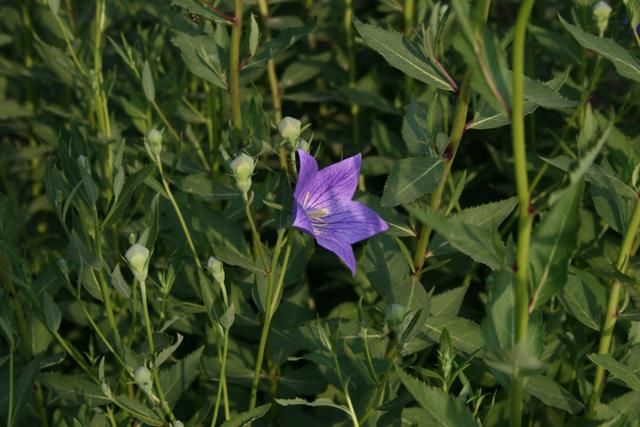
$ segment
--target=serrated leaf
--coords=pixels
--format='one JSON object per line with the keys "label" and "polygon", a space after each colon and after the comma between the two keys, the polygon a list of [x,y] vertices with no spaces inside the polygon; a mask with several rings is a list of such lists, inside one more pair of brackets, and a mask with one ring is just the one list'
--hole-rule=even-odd
{"label": "serrated leaf", "polygon": [[495,270],[499,269],[504,263],[504,245],[495,231],[490,231],[480,226],[471,224],[467,224],[458,219],[452,218],[445,218],[440,215],[430,211],[418,209],[414,207],[408,206],[407,210],[421,222],[430,226],[438,233],[448,240],[451,245],[461,252],[469,256],[476,261],[484,264]]}
{"label": "serrated leaf", "polygon": [[181,344],[183,340],[183,336],[178,333],[175,342],[171,345],[159,352],[157,355],[155,363],[155,367],[160,367],[177,349]]}
{"label": "serrated leaf", "polygon": [[97,384],[79,376],[64,375],[59,373],[47,372],[40,375],[39,379],[42,384],[64,398],[73,400],[77,403],[81,403],[95,405],[101,405],[108,404],[110,400],[102,391],[101,387]]}
{"label": "serrated leaf", "polygon": [[268,413],[271,407],[271,404],[264,404],[248,411],[239,414],[235,416],[229,420],[224,422],[220,427],[241,427],[251,425],[252,422],[262,417]]}
{"label": "serrated leaf", "polygon": [[227,86],[226,77],[220,61],[218,48],[216,44],[216,39],[214,35],[193,35],[181,32],[175,32],[171,40],[174,45],[180,50],[182,58],[190,72],[199,77],[218,87],[226,90]]}
{"label": "serrated leaf", "polygon": [[600,330],[601,320],[600,322],[601,312],[595,296],[589,287],[577,276],[573,274],[569,274],[566,285],[562,290],[560,297],[561,302],[569,314],[573,315],[580,322],[591,329],[596,331]]}
{"label": "serrated leaf", "polygon": [[461,317],[444,316],[434,317],[427,317],[424,326],[424,330],[429,338],[438,343],[443,330],[447,330],[451,339],[453,346],[459,351],[470,354],[476,352],[484,346],[480,325]]}
{"label": "serrated leaf", "polygon": [[402,137],[409,152],[413,155],[425,155],[429,150],[432,144],[432,140],[427,130],[427,113],[417,101],[412,97],[409,104],[406,109],[402,126]]}
{"label": "serrated leaf", "polygon": [[564,191],[561,197],[543,217],[539,224],[535,228],[532,238],[529,258],[531,271],[532,293],[530,305],[534,309],[539,307],[548,301],[553,296],[560,291],[567,281],[568,267],[570,259],[577,247],[577,237],[579,225],[579,210],[582,191],[584,186],[578,183],[570,186],[568,190]]}
{"label": "serrated leaf", "polygon": [[630,388],[635,391],[640,391],[640,376],[634,372],[634,371],[631,367],[616,360],[609,354],[590,354],[588,357],[597,365],[607,370],[615,377],[622,381]]}
{"label": "serrated leaf", "polygon": [[448,427],[477,427],[478,424],[470,412],[461,401],[453,398],[439,388],[431,387],[407,374],[401,369],[396,366],[396,372],[403,384],[424,410],[425,409],[432,418],[435,426]]}
{"label": "serrated leaf", "polygon": [[46,291],[44,291],[42,297],[43,309],[45,321],[47,328],[53,332],[57,332],[60,326],[62,319],[62,314],[59,307],[54,301],[50,294]]}
{"label": "serrated leaf", "polygon": [[468,288],[468,285],[465,285],[434,295],[431,300],[431,311],[430,316],[440,317],[441,316],[453,317],[457,316]]}
{"label": "serrated leaf", "polygon": [[143,64],[142,73],[142,83],[143,89],[146,99],[150,102],[154,102],[155,98],[155,86],[153,77],[149,63],[146,59]]}
{"label": "serrated leaf", "polygon": [[201,3],[196,0],[172,0],[171,2],[172,4],[186,9],[191,12],[206,18],[211,21],[221,24],[227,24],[228,22],[220,16],[214,13],[207,8]]}
{"label": "serrated leaf", "polygon": [[548,377],[541,375],[534,375],[527,379],[524,389],[540,400],[545,404],[549,406],[561,409],[571,414],[575,414],[579,412],[584,408],[583,404],[564,388]]}
{"label": "serrated leaf", "polygon": [[167,369],[160,371],[160,381],[166,398],[170,405],[175,404],[185,390],[189,388],[191,384],[196,378],[199,372],[199,366],[200,360],[204,347],[201,347],[196,350]]}
{"label": "serrated leaf", "polygon": [[560,15],[559,18],[561,22],[581,46],[597,53],[612,62],[618,73],[622,76],[640,83],[640,61],[617,43],[611,39],[604,37],[599,37],[588,33],[564,20]]}
{"label": "serrated leaf", "polygon": [[165,424],[163,420],[151,409],[139,401],[132,399],[125,395],[115,396],[115,402],[122,408],[126,410],[136,418],[151,426],[164,426]]}
{"label": "serrated leaf", "polygon": [[432,192],[436,189],[444,171],[444,161],[441,159],[437,159],[422,157],[400,159],[394,166],[387,180],[385,185],[381,203],[383,207],[391,207],[410,202],[424,195]]}
{"label": "serrated leaf", "polygon": [[367,45],[383,56],[389,64],[398,69],[407,75],[436,88],[444,90],[453,91],[454,89],[451,85],[433,66],[421,50],[418,45],[407,39],[401,34],[394,31],[389,31],[373,25],[363,23],[356,19],[354,22],[355,28],[362,37]]}

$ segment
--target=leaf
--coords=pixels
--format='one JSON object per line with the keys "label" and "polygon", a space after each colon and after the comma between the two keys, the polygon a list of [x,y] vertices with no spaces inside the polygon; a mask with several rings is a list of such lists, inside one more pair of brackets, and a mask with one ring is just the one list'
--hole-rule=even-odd
{"label": "leaf", "polygon": [[562,290],[560,297],[561,302],[569,314],[570,314],[584,325],[595,331],[599,331],[601,323],[601,311],[595,296],[589,286],[585,283],[575,274],[569,274],[566,285]]}
{"label": "leaf", "polygon": [[264,404],[248,411],[241,413],[237,415],[233,418],[229,420],[224,422],[220,427],[241,427],[251,425],[252,422],[262,417],[268,413],[271,407],[271,404]]}
{"label": "leaf", "polygon": [[150,67],[149,63],[146,59],[143,64],[142,75],[142,83],[143,89],[146,99],[150,102],[155,102],[155,88],[153,76]]}
{"label": "leaf", "polygon": [[542,401],[545,405],[561,409],[571,414],[575,414],[579,412],[584,408],[583,404],[564,388],[548,377],[541,375],[534,375],[527,379],[524,387],[526,391]]}
{"label": "leaf", "polygon": [[283,406],[293,406],[300,405],[314,407],[329,407],[337,409],[342,411],[349,415],[350,415],[350,409],[342,405],[339,405],[327,398],[318,398],[312,401],[308,401],[302,398],[294,398],[292,399],[275,399],[277,403]]}
{"label": "leaf", "polygon": [[180,50],[182,58],[190,72],[216,86],[223,89],[227,90],[227,81],[220,60],[218,47],[216,43],[216,39],[214,35],[193,35],[181,32],[176,32],[170,41]]}
{"label": "leaf", "polygon": [[120,295],[127,299],[131,297],[131,287],[127,283],[122,274],[120,270],[120,265],[116,264],[111,274],[111,282],[114,288]]}
{"label": "leaf", "polygon": [[424,326],[427,336],[435,342],[439,342],[442,331],[446,329],[450,336],[453,346],[459,351],[470,354],[482,349],[484,345],[480,326],[472,321],[459,317],[444,316],[434,317],[433,316],[426,319]]}
{"label": "leaf", "polygon": [[201,16],[207,19],[220,24],[226,24],[229,22],[224,19],[218,15],[214,13],[207,8],[201,3],[196,0],[171,0],[172,4],[186,9],[191,12]]}
{"label": "leaf", "polygon": [[115,402],[121,407],[127,411],[133,416],[146,424],[153,426],[165,426],[164,421],[152,410],[142,403],[125,395],[115,396]]}
{"label": "leaf", "polygon": [[[21,420],[25,414],[25,409],[31,401],[31,395],[34,389],[33,385],[44,358],[44,353],[42,353],[20,368],[16,373],[18,379],[14,381],[13,400],[14,405],[12,414],[13,426],[19,426],[24,425]],[[3,379],[2,387],[0,387],[0,416],[4,421],[7,415],[9,394],[8,385],[8,381]]]}
{"label": "leaf", "polygon": [[436,317],[443,316],[452,317],[457,316],[468,288],[468,285],[465,285],[443,292],[432,297],[431,304],[431,311],[430,315]]}
{"label": "leaf", "polygon": [[428,114],[417,101],[412,97],[409,104],[406,109],[402,126],[402,137],[409,152],[413,155],[424,155],[429,152],[432,143],[432,139],[428,133],[426,119]]}
{"label": "leaf", "polygon": [[469,256],[476,261],[484,264],[495,270],[499,269],[504,263],[504,245],[495,231],[490,231],[480,226],[471,224],[467,224],[456,218],[445,218],[437,214],[427,210],[422,210],[408,206],[407,210],[421,222],[430,226],[436,231],[449,241],[451,245],[461,252]]}
{"label": "leaf", "polygon": [[160,381],[166,398],[170,405],[174,405],[178,400],[184,391],[188,389],[199,373],[199,366],[200,360],[204,347],[201,347],[196,350],[167,369],[160,371]]}
{"label": "leaf", "polygon": [[570,259],[577,246],[577,237],[579,225],[579,208],[583,187],[580,183],[569,186],[568,190],[564,191],[561,197],[543,217],[539,224],[535,228],[532,238],[529,258],[531,270],[531,277],[533,292],[531,298],[530,306],[534,309],[539,307],[545,303],[561,289],[567,282],[568,267]]}
{"label": "leaf", "polygon": [[376,26],[363,23],[355,18],[354,22],[355,28],[362,37],[367,45],[383,56],[389,64],[398,69],[407,75],[429,85],[433,86],[438,89],[453,91],[454,89],[451,85],[433,66],[422,52],[417,44],[407,39],[397,32],[385,30]]}
{"label": "leaf", "polygon": [[444,171],[444,161],[441,159],[437,159],[422,157],[400,159],[394,166],[387,180],[385,185],[381,203],[383,207],[391,207],[410,202],[424,195],[432,192],[436,189]]}
{"label": "leaf", "polygon": [[183,336],[178,333],[175,342],[171,345],[161,351],[157,354],[155,363],[155,367],[160,367],[177,349],[181,344],[183,340]]}
{"label": "leaf", "polygon": [[249,46],[250,54],[252,57],[255,55],[260,37],[260,33],[258,25],[254,15],[253,16],[253,12],[250,16]]}
{"label": "leaf", "polygon": [[613,376],[619,379],[623,382],[630,388],[635,391],[640,391],[640,376],[634,372],[634,371],[631,367],[616,360],[609,354],[590,354],[588,357],[597,365],[609,371]]}
{"label": "leaf", "polygon": [[559,17],[560,21],[576,40],[579,44],[585,48],[593,51],[613,62],[615,68],[620,75],[640,83],[640,61],[611,39],[604,37],[599,37],[588,33],[564,20],[560,15]]}
{"label": "leaf", "polygon": [[103,405],[109,403],[110,399],[103,393],[101,387],[97,384],[79,376],[64,375],[59,373],[43,373],[38,377],[41,383],[62,397],[73,401],[80,404]]}
{"label": "leaf", "polygon": [[433,418],[434,426],[451,427],[463,427],[478,426],[478,424],[470,412],[461,401],[453,398],[439,388],[431,387],[407,374],[400,368],[396,366],[396,372],[405,387],[414,398],[429,414]]}
{"label": "leaf", "polygon": [[118,199],[114,201],[101,227],[105,229],[115,224],[124,214],[130,206],[130,201],[137,187],[144,182],[145,179],[151,175],[156,168],[153,166],[148,166],[137,171],[132,175],[126,179],[123,189]]}
{"label": "leaf", "polygon": [[59,307],[54,301],[50,294],[45,291],[42,296],[43,309],[45,321],[46,325],[49,330],[53,332],[57,332],[60,326],[62,319],[62,314]]}

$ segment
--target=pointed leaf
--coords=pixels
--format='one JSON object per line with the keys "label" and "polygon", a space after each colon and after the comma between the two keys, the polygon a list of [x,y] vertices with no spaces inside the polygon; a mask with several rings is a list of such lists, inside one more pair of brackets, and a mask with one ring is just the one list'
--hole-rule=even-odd
{"label": "pointed leaf", "polygon": [[410,202],[424,195],[432,192],[436,189],[444,171],[444,161],[441,159],[437,159],[422,157],[400,159],[394,166],[386,182],[381,203],[383,207],[391,207]]}

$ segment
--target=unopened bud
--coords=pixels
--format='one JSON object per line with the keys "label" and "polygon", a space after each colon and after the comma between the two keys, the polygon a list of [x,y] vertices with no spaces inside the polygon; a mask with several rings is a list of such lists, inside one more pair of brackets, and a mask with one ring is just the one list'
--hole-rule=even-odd
{"label": "unopened bud", "polygon": [[139,244],[135,244],[129,248],[126,253],[125,256],[129,263],[131,269],[136,279],[140,282],[145,282],[147,277],[148,271],[149,250],[145,247]]}
{"label": "unopened bud", "polygon": [[399,304],[394,304],[389,305],[385,307],[385,317],[386,321],[392,328],[401,324],[403,320],[405,315],[406,309],[405,307]]}
{"label": "unopened bud", "polygon": [[179,420],[177,420],[170,426],[175,427],[184,427],[184,424]]}
{"label": "unopened bud", "polygon": [[600,36],[602,37],[607,28],[608,24],[609,17],[611,13],[612,9],[608,3],[604,1],[598,1],[593,7],[592,14],[598,28]]}
{"label": "unopened bud", "polygon": [[297,140],[299,138],[301,131],[301,122],[297,119],[287,116],[280,121],[278,125],[278,129],[281,136],[285,139],[292,142]]}
{"label": "unopened bud", "polygon": [[63,258],[58,258],[57,261],[58,268],[59,268],[63,275],[68,276],[69,272],[68,265],[67,261]]}
{"label": "unopened bud", "polygon": [[214,257],[209,257],[207,264],[207,268],[214,278],[215,281],[220,284],[224,284],[225,280],[225,275],[224,266],[222,262]]}
{"label": "unopened bud", "polygon": [[252,184],[251,177],[255,168],[255,162],[253,158],[244,153],[242,153],[233,160],[230,165],[236,180],[236,185],[241,192],[246,195],[250,189]]}
{"label": "unopened bud", "polygon": [[90,171],[90,170],[86,156],[82,155],[79,155],[77,158],[77,163],[78,167],[88,172]]}
{"label": "unopened bud", "polygon": [[306,152],[309,152],[310,147],[310,143],[303,138],[300,138],[297,145],[297,149],[300,149]]}
{"label": "unopened bud", "polygon": [[137,368],[134,374],[134,378],[136,385],[142,389],[146,393],[150,394],[152,390],[152,375],[149,369],[143,366]]}
{"label": "unopened bud", "polygon": [[147,134],[145,140],[145,147],[150,157],[155,161],[159,161],[160,155],[162,151],[162,147],[163,137],[162,133],[156,129],[151,129]]}

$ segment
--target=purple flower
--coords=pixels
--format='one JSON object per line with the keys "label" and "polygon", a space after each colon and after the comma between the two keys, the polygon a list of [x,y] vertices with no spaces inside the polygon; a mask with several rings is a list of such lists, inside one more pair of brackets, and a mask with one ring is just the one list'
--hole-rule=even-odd
{"label": "purple flower", "polygon": [[356,263],[351,245],[388,229],[388,225],[372,210],[361,203],[351,200],[356,190],[360,170],[361,154],[351,157],[320,170],[316,161],[311,155],[300,149],[297,151],[300,163],[299,176],[294,193],[293,215],[294,219],[293,226],[302,230],[313,236],[319,245],[336,254],[350,269],[355,276]]}

